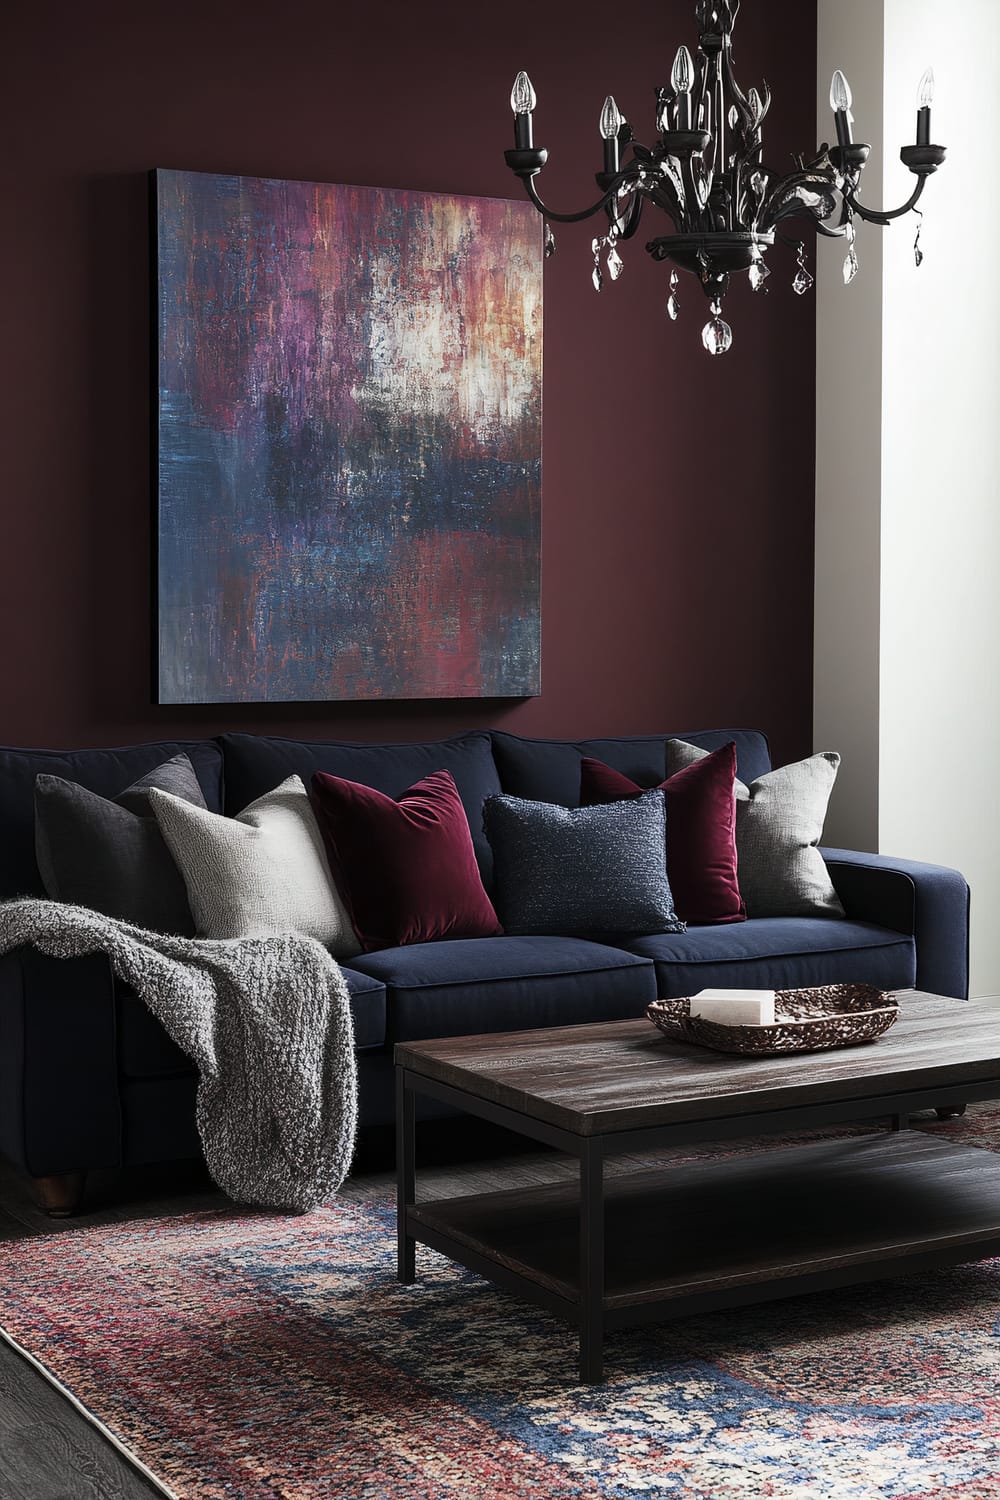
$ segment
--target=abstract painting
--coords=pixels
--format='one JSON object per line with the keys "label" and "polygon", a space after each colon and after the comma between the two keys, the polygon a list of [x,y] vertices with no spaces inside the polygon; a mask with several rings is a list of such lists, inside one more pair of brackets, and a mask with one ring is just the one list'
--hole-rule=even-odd
{"label": "abstract painting", "polygon": [[528,202],[162,170],[154,173],[158,375],[157,494],[158,699],[166,704],[527,696],[540,692],[540,563],[542,268],[541,220]]}

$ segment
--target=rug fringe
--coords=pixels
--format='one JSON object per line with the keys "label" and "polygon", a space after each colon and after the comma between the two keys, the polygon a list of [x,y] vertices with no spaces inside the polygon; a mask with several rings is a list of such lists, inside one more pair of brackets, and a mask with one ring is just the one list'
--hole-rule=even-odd
{"label": "rug fringe", "polygon": [[141,1474],[169,1500],[181,1500],[180,1496],[159,1478],[95,1415],[36,1357],[26,1349],[0,1325],[0,1339],[28,1362],[50,1384]]}

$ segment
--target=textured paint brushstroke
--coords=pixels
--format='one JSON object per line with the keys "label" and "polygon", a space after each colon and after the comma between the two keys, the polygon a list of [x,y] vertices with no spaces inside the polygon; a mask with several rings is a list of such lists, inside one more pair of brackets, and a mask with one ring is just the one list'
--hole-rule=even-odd
{"label": "textured paint brushstroke", "polygon": [[159,364],[159,697],[165,703],[514,696],[539,692],[541,396],[541,225],[531,205],[505,201],[205,174],[157,172]]}

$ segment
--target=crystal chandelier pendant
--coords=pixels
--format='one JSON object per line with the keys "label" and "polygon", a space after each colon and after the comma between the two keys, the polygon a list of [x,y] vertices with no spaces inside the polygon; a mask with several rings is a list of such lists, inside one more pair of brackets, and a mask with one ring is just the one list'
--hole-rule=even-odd
{"label": "crystal chandelier pendant", "polygon": [[767,279],[770,275],[771,271],[762,258],[758,257],[754,260],[749,269],[749,281],[754,292],[762,292],[766,295],[768,290],[765,285]]}
{"label": "crystal chandelier pendant", "polygon": [[603,274],[600,263],[601,240],[595,237],[592,241],[592,249],[594,260],[592,275],[592,283],[596,292],[600,292],[603,286]]}
{"label": "crystal chandelier pendant", "polygon": [[677,321],[680,311],[680,302],[677,295],[677,288],[679,284],[679,277],[675,268],[671,273],[670,280],[670,293],[667,303],[667,313],[672,321]]}
{"label": "crystal chandelier pendant", "polygon": [[733,341],[732,328],[721,317],[721,303],[716,300],[711,303],[712,319],[705,325],[702,335],[703,344],[707,352],[714,356],[725,354],[731,348]]}
{"label": "crystal chandelier pendant", "polygon": [[805,250],[805,243],[800,241],[798,245],[797,260],[798,270],[793,282],[793,290],[800,296],[805,295],[814,284],[814,279],[808,270],[806,263]]}
{"label": "crystal chandelier pendant", "polygon": [[606,261],[608,273],[613,281],[619,278],[624,268],[624,264],[618,252],[614,243],[612,243],[608,250]]}
{"label": "crystal chandelier pendant", "polygon": [[918,218],[918,226],[916,236],[914,243],[914,253],[915,265],[919,269],[923,263],[924,259],[924,254],[921,247],[922,219],[924,214],[918,209],[913,210]]}
{"label": "crystal chandelier pendant", "polygon": [[556,248],[556,243],[554,235],[550,225],[546,223],[545,227],[544,244],[544,254],[545,258],[550,258],[555,254]]}
{"label": "crystal chandelier pendant", "polygon": [[858,273],[860,267],[856,249],[856,233],[853,218],[849,217],[845,229],[845,236],[849,249],[843,265],[843,278],[845,286],[850,285]]}

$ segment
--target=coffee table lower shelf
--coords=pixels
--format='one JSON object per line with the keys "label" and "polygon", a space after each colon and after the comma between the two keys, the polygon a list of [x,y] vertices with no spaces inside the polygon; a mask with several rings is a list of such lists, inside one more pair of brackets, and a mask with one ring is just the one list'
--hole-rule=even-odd
{"label": "coffee table lower shelf", "polygon": [[[1000,1155],[909,1130],[607,1177],[604,1186],[603,1292],[598,1315],[605,1330],[718,1308],[793,1295],[1000,1254]],[[583,1330],[594,1308],[580,1290],[581,1198],[576,1182],[408,1205],[404,1233]]]}

